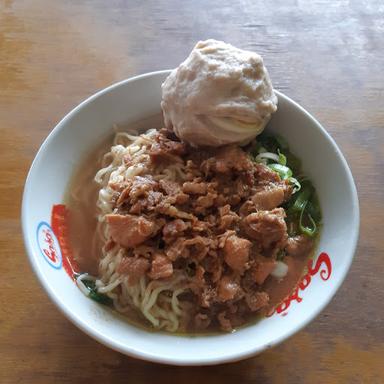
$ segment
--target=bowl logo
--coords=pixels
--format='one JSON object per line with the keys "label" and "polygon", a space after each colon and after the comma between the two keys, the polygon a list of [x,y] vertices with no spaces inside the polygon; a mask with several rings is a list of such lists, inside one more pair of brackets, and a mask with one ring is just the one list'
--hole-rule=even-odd
{"label": "bowl logo", "polygon": [[36,235],[38,244],[40,251],[44,258],[52,267],[56,269],[60,269],[62,265],[62,256],[60,248],[59,243],[52,229],[49,224],[45,222],[42,222],[38,225]]}
{"label": "bowl logo", "polygon": [[267,317],[271,317],[274,313],[280,314],[283,316],[287,316],[288,310],[292,302],[296,301],[298,303],[302,302],[303,298],[298,294],[303,291],[310,285],[313,278],[315,276],[319,273],[320,277],[323,281],[327,281],[331,277],[332,271],[332,265],[331,260],[328,254],[323,251],[318,257],[315,263],[312,259],[308,261],[307,267],[308,271],[300,280],[296,287],[284,300],[269,313],[268,312]]}

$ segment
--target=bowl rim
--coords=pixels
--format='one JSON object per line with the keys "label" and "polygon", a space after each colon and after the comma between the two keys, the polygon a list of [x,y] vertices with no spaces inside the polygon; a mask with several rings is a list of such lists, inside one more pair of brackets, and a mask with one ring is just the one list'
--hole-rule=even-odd
{"label": "bowl rim", "polygon": [[347,276],[355,254],[359,235],[360,217],[358,195],[351,171],[341,151],[334,140],[321,124],[308,112],[296,102],[281,92],[274,90],[280,98],[284,99],[308,118],[321,132],[327,141],[336,153],[346,174],[348,183],[347,187],[351,192],[352,200],[353,232],[350,237],[351,251],[347,261],[343,264],[339,279],[334,282],[326,299],[322,304],[315,308],[311,315],[305,320],[300,321],[286,334],[267,344],[245,350],[230,351],[225,357],[204,357],[190,358],[180,357],[176,355],[172,357],[164,357],[150,351],[144,352],[111,339],[93,327],[88,326],[87,322],[76,315],[74,311],[69,310],[50,286],[39,267],[35,258],[31,241],[27,227],[27,212],[28,208],[26,204],[27,198],[30,192],[31,179],[36,167],[37,160],[56,135],[65,127],[66,122],[94,100],[127,84],[152,77],[169,74],[172,70],[160,70],[142,74],[120,81],[100,90],[87,98],[75,107],[57,123],[41,145],[31,165],[26,179],[22,198],[21,217],[24,246],[31,266],[41,285],[57,308],[76,326],[95,340],[116,351],[132,357],[152,362],[182,366],[205,365],[212,365],[242,360],[253,356],[277,345],[289,338],[305,327],[328,305]]}

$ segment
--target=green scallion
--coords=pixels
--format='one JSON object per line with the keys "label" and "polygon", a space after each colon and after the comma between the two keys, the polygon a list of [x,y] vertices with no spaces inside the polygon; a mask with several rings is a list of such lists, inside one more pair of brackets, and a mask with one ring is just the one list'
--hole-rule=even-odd
{"label": "green scallion", "polygon": [[267,165],[269,168],[274,171],[277,172],[282,180],[285,180],[291,177],[292,176],[292,172],[291,169],[286,166],[279,164],[275,163]]}
{"label": "green scallion", "polygon": [[278,161],[280,165],[286,166],[287,164],[287,160],[286,156],[283,153],[282,154],[278,148]]}
{"label": "green scallion", "polygon": [[301,185],[299,181],[295,178],[294,177],[290,177],[288,180],[291,185],[293,185],[293,191],[292,193],[294,194],[301,190]]}
{"label": "green scallion", "polygon": [[95,301],[104,305],[112,305],[113,302],[111,298],[104,294],[100,293],[97,292],[97,290],[96,285],[94,280],[82,280],[82,283],[86,286],[89,291],[88,297]]}
{"label": "green scallion", "polygon": [[[308,212],[305,212],[308,201],[306,201],[301,211],[299,219],[299,226],[301,233],[302,233],[310,237],[314,236],[317,230],[317,226],[316,223],[312,217]],[[303,223],[304,215],[305,213],[307,217],[307,221],[309,221],[309,225],[304,225]]]}
{"label": "green scallion", "polygon": [[267,161],[270,160],[275,161],[279,161],[279,156],[276,154],[269,152],[261,152],[263,153],[259,153],[255,158],[255,160],[258,164],[259,163],[267,164]]}
{"label": "green scallion", "polygon": [[302,189],[292,206],[290,208],[291,211],[296,212],[301,212],[303,208],[307,203],[310,197],[312,192],[311,189],[306,186],[304,189],[302,186]]}

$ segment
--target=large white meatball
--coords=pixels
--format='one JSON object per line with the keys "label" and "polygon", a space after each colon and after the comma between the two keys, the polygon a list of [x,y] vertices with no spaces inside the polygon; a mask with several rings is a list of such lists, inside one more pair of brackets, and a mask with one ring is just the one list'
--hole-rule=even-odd
{"label": "large white meatball", "polygon": [[211,39],[198,42],[186,60],[177,68],[172,71],[162,85],[162,108],[166,127],[174,131],[181,140],[196,146],[219,146],[232,143],[246,143],[261,133],[273,113],[277,108],[277,98],[275,94],[267,71],[260,56],[254,52],[242,50],[224,42]]}

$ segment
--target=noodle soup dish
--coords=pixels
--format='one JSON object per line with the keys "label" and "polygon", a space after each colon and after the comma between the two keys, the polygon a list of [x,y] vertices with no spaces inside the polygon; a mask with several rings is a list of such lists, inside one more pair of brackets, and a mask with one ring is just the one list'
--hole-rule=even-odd
{"label": "noodle soup dish", "polygon": [[[280,343],[310,322],[332,298],[346,276],[353,257],[358,234],[359,216],[357,196],[351,173],[338,147],[316,120],[289,98],[276,91],[278,107],[263,131],[254,138],[239,144],[228,143],[215,147],[185,142],[169,129],[161,114],[161,86],[171,71],[162,71],[141,76],[118,83],[96,94],[78,106],[59,123],[43,144],[34,161],[27,179],[23,198],[22,225],[27,252],[33,269],[50,298],[75,325],[102,343],[125,354],[147,360],[178,365],[215,364],[243,359]],[[218,121],[221,127],[228,122]]]}
{"label": "noodle soup dish", "polygon": [[109,147],[104,145],[85,160],[70,185],[67,206],[69,218],[70,245],[78,268],[74,273],[76,283],[85,295],[118,311],[134,323],[150,329],[181,333],[230,332],[243,325],[268,314],[290,294],[298,283],[313,253],[321,227],[321,210],[315,190],[311,182],[301,171],[300,161],[290,152],[287,144],[281,137],[264,134],[245,146],[229,145],[218,148],[196,148],[186,145],[165,129],[149,129],[142,133],[130,126],[115,134]]}

